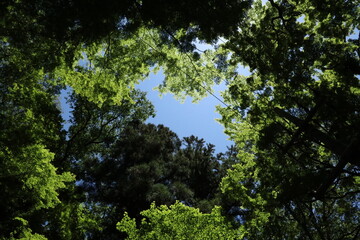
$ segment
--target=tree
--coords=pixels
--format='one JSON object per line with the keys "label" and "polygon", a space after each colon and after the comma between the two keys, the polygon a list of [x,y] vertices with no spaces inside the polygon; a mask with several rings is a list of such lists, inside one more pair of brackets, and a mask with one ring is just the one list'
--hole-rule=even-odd
{"label": "tree", "polygon": [[[210,212],[218,198],[218,187],[222,176],[217,158],[214,155],[213,145],[205,145],[203,140],[192,136],[184,139],[185,147],[181,147],[181,142],[177,135],[162,125],[143,124],[139,122],[131,122],[117,134],[111,134],[116,138],[109,142],[101,143],[76,155],[77,167],[75,171],[78,177],[79,186],[87,196],[85,203],[89,209],[99,213],[98,225],[102,226],[102,230],[90,231],[90,238],[113,239],[122,237],[115,227],[120,215],[127,211],[129,215],[140,221],[141,217],[140,212],[149,208],[152,202],[169,205],[175,203],[176,199],[189,205],[200,207],[202,211]],[[119,131],[118,128],[111,131]]]}
{"label": "tree", "polygon": [[[32,235],[29,220],[31,216],[42,210],[51,208],[60,202],[59,195],[60,190],[66,187],[67,183],[75,181],[71,172],[59,171],[53,164],[56,157],[56,151],[61,144],[63,134],[61,130],[61,121],[60,112],[55,103],[54,89],[51,85],[46,85],[42,72],[29,68],[27,73],[22,71],[26,67],[21,66],[21,59],[17,59],[17,52],[9,52],[7,45],[1,45],[2,55],[10,54],[10,58],[5,58],[1,65],[0,98],[0,123],[1,127],[0,140],[0,188],[1,196],[0,205],[1,209],[0,218],[0,238],[18,238]],[[41,239],[39,234],[34,233],[33,237],[37,236]],[[17,82],[12,80],[17,77]]]}
{"label": "tree", "polygon": [[127,239],[211,239],[239,239],[240,235],[236,230],[232,229],[231,224],[222,216],[219,208],[214,208],[211,213],[202,213],[197,209],[186,206],[181,203],[177,202],[169,207],[164,205],[157,207],[153,203],[150,208],[140,214],[144,217],[138,227],[136,225],[136,221],[125,214],[123,219],[117,225],[117,229],[125,232],[129,235]]}
{"label": "tree", "polygon": [[293,1],[270,1],[264,5],[259,2],[249,11],[248,20],[242,23],[240,32],[223,45],[232,52],[228,65],[241,63],[249,67],[252,72],[248,77],[237,76],[230,80],[224,97],[229,107],[219,109],[223,116],[222,121],[237,144],[240,161],[222,182],[223,192],[241,208],[238,213],[242,218],[244,230],[248,230],[248,238],[257,239],[267,239],[270,232],[274,239],[302,238],[307,239],[356,239],[359,235],[359,215],[355,213],[359,210],[359,188],[356,183],[359,176],[358,144],[359,108],[359,45],[353,30],[358,27],[359,12],[356,1],[343,2]]}

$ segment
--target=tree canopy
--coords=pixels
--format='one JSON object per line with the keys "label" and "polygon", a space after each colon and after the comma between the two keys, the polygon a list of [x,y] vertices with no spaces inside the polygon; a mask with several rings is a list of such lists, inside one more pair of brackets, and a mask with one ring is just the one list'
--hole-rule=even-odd
{"label": "tree canopy", "polygon": [[[360,238],[360,161],[359,118],[360,100],[360,2],[356,0],[187,1],[69,1],[9,0],[0,2],[0,126],[0,187],[1,191],[0,238],[69,239],[110,239],[128,237],[135,239],[159,239],[160,235],[181,240],[187,235],[194,238],[247,239],[354,239]],[[213,146],[194,136],[180,140],[169,128],[143,123],[155,110],[144,94],[135,89],[138,83],[156,71],[162,71],[166,77],[158,89],[161,93],[170,92],[180,99],[190,95],[196,101],[213,92],[213,85],[222,83],[226,85],[218,110],[226,132],[236,144],[227,153],[215,155]],[[65,129],[59,106],[59,93],[69,86],[74,92],[69,100],[73,110],[69,130]],[[196,48],[198,41],[212,45],[202,52]],[[249,68],[249,76],[240,75],[240,67]]]}
{"label": "tree canopy", "polygon": [[169,207],[165,205],[158,207],[151,205],[150,209],[149,209],[140,213],[145,217],[141,222],[140,228],[136,228],[136,222],[126,214],[125,215],[121,222],[116,225],[119,230],[127,232],[129,239],[199,239],[238,239],[241,235],[235,230],[231,226],[221,214],[220,209],[216,208],[210,213],[204,214],[197,209],[183,205],[183,204],[178,202]]}

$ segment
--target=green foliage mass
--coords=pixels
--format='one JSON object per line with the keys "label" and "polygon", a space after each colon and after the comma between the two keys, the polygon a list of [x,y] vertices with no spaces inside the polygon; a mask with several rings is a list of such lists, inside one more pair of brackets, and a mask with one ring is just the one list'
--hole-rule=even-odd
{"label": "green foliage mass", "polygon": [[60,112],[54,102],[55,98],[53,94],[56,90],[51,84],[47,86],[42,80],[46,78],[42,70],[35,69],[30,65],[26,66],[16,50],[2,42],[1,48],[2,62],[1,68],[0,97],[1,104],[0,109],[1,128],[0,139],[0,155],[1,201],[0,226],[1,238],[11,237],[16,238],[21,237],[25,239],[29,236],[43,238],[36,233],[32,234],[28,222],[32,215],[43,209],[48,209],[60,204],[59,191],[67,187],[66,184],[75,180],[74,176],[69,172],[59,171],[54,164],[56,156],[55,151],[59,146],[62,137]]}
{"label": "green foliage mass", "polygon": [[[1,177],[9,180],[12,178],[18,182],[20,190],[24,196],[29,195],[29,197],[25,197],[25,201],[29,200],[30,205],[28,211],[33,211],[42,208],[47,208],[52,207],[59,202],[57,190],[65,187],[64,182],[73,180],[74,179],[69,172],[59,175],[56,172],[56,168],[51,163],[55,154],[51,153],[41,145],[33,145],[19,149],[15,153],[6,148],[0,153],[0,157],[4,160],[2,167],[5,171]],[[22,199],[20,204],[28,205]],[[24,210],[24,206],[18,206],[23,210]],[[7,195],[11,195],[9,189]],[[18,205],[13,203],[12,207]]]}
{"label": "green foliage mass", "polygon": [[222,239],[226,240],[235,239],[239,239],[240,236],[237,230],[232,229],[231,224],[222,216],[219,208],[214,208],[211,213],[201,213],[198,209],[186,206],[179,202],[177,202],[170,206],[162,205],[157,207],[153,203],[149,209],[140,213],[144,217],[139,225],[137,228],[135,219],[130,218],[125,212],[124,218],[117,225],[118,230],[126,232],[128,235],[128,239],[174,239],[178,240],[185,239]]}
{"label": "green foliage mass", "polygon": [[[117,227],[134,239],[180,238],[263,239],[358,239],[360,232],[359,206],[360,106],[360,61],[359,40],[360,4],[358,0],[341,1],[309,0],[231,1],[137,1],[67,1],[9,0],[0,2],[0,238],[5,239],[102,239],[124,238],[115,226],[124,211],[128,212]],[[225,83],[227,88],[222,95],[224,105],[217,108],[226,132],[237,145],[227,153],[214,156],[213,148],[194,136],[181,140],[166,127],[142,124],[154,111],[144,94],[136,90],[136,85],[151,74],[160,70],[166,75],[158,90],[162,93],[170,92],[180,99],[190,95],[196,101],[212,92],[214,84]],[[69,130],[64,130],[58,102],[59,92],[69,85],[75,92],[69,100],[74,111]],[[194,44],[196,40],[212,43],[213,49],[199,52]],[[249,67],[250,73],[247,77],[239,74],[239,66]],[[172,206],[149,206],[152,201]]]}
{"label": "green foliage mass", "polygon": [[221,120],[239,149],[239,162],[222,181],[222,191],[239,210],[245,222],[243,226],[249,239],[266,239],[269,234],[275,239],[330,239],[357,238],[359,225],[358,205],[359,197],[359,187],[355,182],[359,169],[358,151],[359,147],[358,133],[359,119],[359,95],[355,89],[359,89],[359,47],[354,30],[359,28],[359,4],[354,1],[345,2],[339,1],[330,2],[310,1],[270,1],[266,4],[256,3],[249,13],[249,18],[243,22],[240,31],[226,42],[223,47],[232,51],[228,64],[241,63],[250,68],[251,76],[238,76],[228,81],[228,89],[223,95],[228,107],[218,109],[223,116]]}

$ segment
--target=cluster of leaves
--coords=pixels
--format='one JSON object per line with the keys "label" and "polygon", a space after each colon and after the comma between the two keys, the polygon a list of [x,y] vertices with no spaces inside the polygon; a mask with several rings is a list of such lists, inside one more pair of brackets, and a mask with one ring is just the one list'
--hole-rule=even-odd
{"label": "cluster of leaves", "polygon": [[157,207],[152,203],[151,208],[140,213],[144,217],[139,228],[137,228],[135,219],[131,219],[126,213],[121,222],[116,225],[118,229],[127,233],[130,239],[178,239],[180,240],[189,238],[198,240],[205,239],[226,239],[228,240],[241,238],[240,234],[235,230],[232,227],[221,214],[220,208],[214,208],[211,213],[202,213],[197,209],[183,205],[185,204],[177,202],[169,207],[165,205]]}
{"label": "cluster of leaves", "polygon": [[[69,0],[56,1],[46,0],[6,0],[1,3],[0,8],[1,16],[5,16],[1,22],[1,26],[5,26],[6,32],[20,42],[24,42],[28,36],[41,36],[54,39],[59,42],[69,41],[73,43],[96,41],[105,37],[112,32],[122,31],[129,33],[144,25],[150,28],[162,29],[164,41],[173,41],[170,37],[172,33],[182,29],[187,30],[189,34],[183,38],[185,45],[191,45],[192,40],[199,38],[203,40],[212,41],[219,35],[228,36],[237,31],[237,24],[242,21],[246,14],[246,10],[251,6],[251,0],[231,1],[232,0],[214,1],[199,0],[195,1],[187,0],[180,3],[173,1],[158,0],[154,1],[145,0],[141,1],[120,1],[111,0],[90,2]],[[15,24],[11,28],[9,24]]]}

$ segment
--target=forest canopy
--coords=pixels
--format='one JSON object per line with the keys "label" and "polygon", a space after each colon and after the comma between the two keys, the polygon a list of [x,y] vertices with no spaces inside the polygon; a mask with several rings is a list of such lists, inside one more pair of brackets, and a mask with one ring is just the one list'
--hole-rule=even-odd
{"label": "forest canopy", "polygon": [[[0,5],[0,239],[199,239],[360,239],[360,34],[360,0],[272,0],[266,1],[228,0],[144,1],[4,0]],[[145,123],[146,119],[155,114],[153,106],[136,86],[153,72],[162,71],[165,77],[158,89],[160,93],[173,93],[179,100],[189,95],[196,101],[212,93],[216,84],[226,84],[218,110],[226,133],[235,144],[224,153],[214,153],[214,146],[195,136],[181,139],[167,127]],[[73,110],[69,128],[65,128],[59,101],[60,92],[68,87],[74,90],[67,99]],[[210,44],[209,50],[201,51],[196,48],[198,42]],[[247,66],[251,75],[243,76],[238,70]]]}

